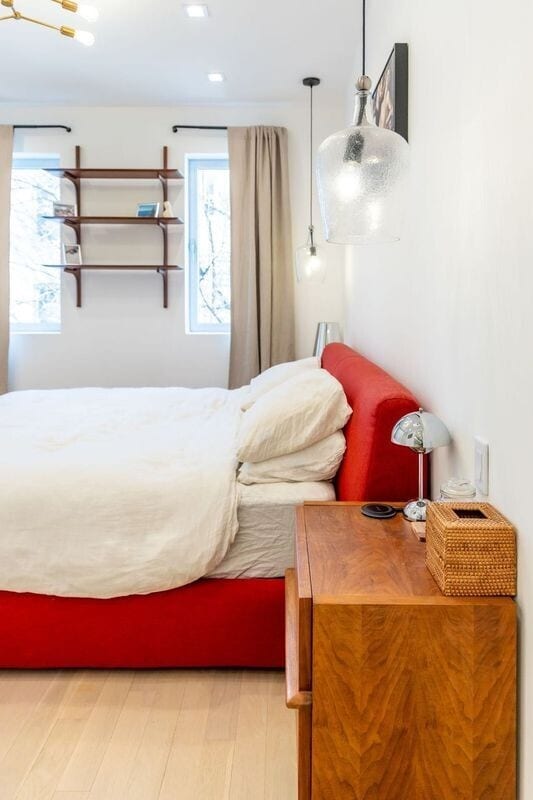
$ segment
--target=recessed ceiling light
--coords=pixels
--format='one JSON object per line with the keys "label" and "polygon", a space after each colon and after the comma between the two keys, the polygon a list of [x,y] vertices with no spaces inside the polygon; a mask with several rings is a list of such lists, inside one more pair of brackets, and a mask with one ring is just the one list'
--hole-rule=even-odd
{"label": "recessed ceiling light", "polygon": [[222,82],[226,79],[225,78],[223,74],[218,72],[212,72],[214,73],[209,73],[208,76],[209,81],[217,83]]}
{"label": "recessed ceiling light", "polygon": [[193,18],[204,18],[209,16],[208,6],[204,4],[187,4],[183,6],[188,17]]}

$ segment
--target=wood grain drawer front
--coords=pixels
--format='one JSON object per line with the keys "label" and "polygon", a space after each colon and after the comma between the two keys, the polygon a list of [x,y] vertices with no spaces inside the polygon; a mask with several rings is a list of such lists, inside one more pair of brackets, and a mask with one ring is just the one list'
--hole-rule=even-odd
{"label": "wood grain drawer front", "polygon": [[512,602],[475,602],[452,605],[412,604],[323,604],[314,606],[313,672],[312,800],[516,800],[515,747],[516,703],[516,608]]}

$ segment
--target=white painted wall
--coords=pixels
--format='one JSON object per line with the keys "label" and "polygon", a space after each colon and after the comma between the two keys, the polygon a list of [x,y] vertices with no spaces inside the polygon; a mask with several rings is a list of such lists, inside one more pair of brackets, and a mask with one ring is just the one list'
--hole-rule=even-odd
{"label": "white painted wall", "polygon": [[444,4],[428,0],[384,0],[369,3],[369,72],[376,78],[395,40],[410,43],[410,100],[411,186],[405,235],[400,244],[355,249],[349,254],[346,279],[347,341],[391,372],[416,392],[422,402],[446,421],[455,442],[452,448],[434,454],[434,493],[442,480],[452,475],[473,476],[473,438],[478,433],[490,441],[490,493],[492,501],[517,525],[519,536],[519,600],[522,633],[521,798],[533,797],[533,581],[533,520],[531,483],[533,363],[533,316],[530,309],[533,296],[533,164],[531,138],[533,107],[524,97],[524,81],[533,71],[533,52],[530,41],[533,24],[533,6],[523,0],[510,0],[504,8],[493,0],[451,0]]}
{"label": "white painted wall", "polygon": [[[83,277],[83,308],[75,307],[75,283],[68,274],[62,278],[62,329],[60,334],[13,334],[10,353],[10,389],[47,388],[92,385],[184,385],[188,386],[227,385],[229,335],[187,335],[185,331],[185,283],[183,274],[170,274],[170,309],[163,310],[161,277],[151,272],[121,274],[88,272]],[[302,88],[302,103],[294,104],[166,108],[92,108],[12,107],[0,106],[0,123],[59,123],[73,126],[73,133],[18,132],[14,149],[21,152],[60,153],[62,165],[74,165],[74,145],[81,144],[83,166],[122,167],[150,167],[161,164],[163,144],[168,144],[170,165],[183,169],[185,153],[226,152],[226,134],[196,131],[173,134],[170,127],[175,123],[250,125],[269,124],[286,126],[289,131],[290,162],[294,241],[294,247],[306,241],[308,218],[308,92]],[[343,250],[327,245],[330,263],[328,278],[322,286],[298,285],[296,291],[296,336],[298,357],[311,353],[317,321],[325,319],[342,320],[342,294]],[[85,260],[129,262],[158,258],[162,239],[157,229],[85,227],[83,249]],[[96,183],[85,184],[84,213],[134,213],[138,201],[161,198],[157,184],[126,184],[109,187]],[[340,106],[323,106],[316,89],[316,137],[321,139],[343,123],[344,109]],[[173,231],[172,258],[183,264],[183,230]],[[175,211],[183,217],[184,188],[182,184],[170,192]],[[69,190],[65,181],[65,198]]]}

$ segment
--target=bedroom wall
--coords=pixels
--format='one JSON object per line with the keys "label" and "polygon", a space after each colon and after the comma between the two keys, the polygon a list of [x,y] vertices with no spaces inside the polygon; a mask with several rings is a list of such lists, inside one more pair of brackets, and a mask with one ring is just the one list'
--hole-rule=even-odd
{"label": "bedroom wall", "polygon": [[[10,353],[10,389],[65,387],[87,385],[184,385],[188,386],[227,385],[229,335],[185,333],[185,282],[183,273],[170,274],[169,309],[162,309],[161,277],[151,272],[121,274],[88,272],[83,277],[83,308],[75,308],[75,282],[68,274],[62,277],[62,333],[12,335]],[[169,145],[169,164],[183,169],[185,153],[226,153],[226,134],[215,132],[170,132],[174,123],[250,125],[255,124],[284,125],[289,131],[294,246],[305,242],[308,222],[308,97],[304,94],[301,104],[255,105],[167,108],[32,108],[0,106],[0,123],[71,124],[73,133],[17,132],[15,147],[17,152],[60,153],[62,165],[73,165],[74,145],[81,145],[83,166],[150,167],[161,163],[163,144]],[[329,245],[330,270],[324,286],[296,285],[296,336],[298,357],[311,354],[317,321],[324,319],[342,320],[342,298],[343,250]],[[158,230],[90,228],[84,230],[84,252],[101,261],[107,261],[106,251],[112,252],[123,263],[138,261],[140,251],[152,259],[162,248]],[[86,212],[124,214],[139,201],[161,198],[156,184],[129,184],[108,189],[95,182],[84,193]],[[324,104],[315,92],[316,138],[325,137],[343,122],[344,108]],[[183,217],[184,188],[181,184],[170,193],[175,211]],[[178,262],[183,265],[183,230],[171,233]],[[120,248],[112,242],[120,236]]]}
{"label": "bedroom wall", "polygon": [[533,795],[533,582],[533,519],[531,511],[531,462],[533,427],[530,423],[533,386],[532,243],[533,227],[531,135],[533,108],[523,97],[523,80],[533,69],[530,33],[533,28],[533,5],[514,0],[502,7],[494,2],[449,0],[446,4],[417,0],[382,0],[368,3],[368,51],[370,76],[378,76],[394,41],[410,43],[410,99],[411,187],[407,203],[408,216],[404,236],[400,244],[360,248],[348,253],[346,276],[347,341],[402,380],[448,424],[455,444],[434,454],[434,494],[442,480],[452,475],[473,476],[474,435],[484,436],[490,443],[490,498],[517,526],[519,533],[519,603],[521,619],[521,798]]}

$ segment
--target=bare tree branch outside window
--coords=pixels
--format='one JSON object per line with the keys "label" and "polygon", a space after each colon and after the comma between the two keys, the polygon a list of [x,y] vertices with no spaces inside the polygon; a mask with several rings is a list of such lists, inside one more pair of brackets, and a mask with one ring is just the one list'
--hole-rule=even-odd
{"label": "bare tree branch outside window", "polygon": [[58,329],[60,324],[60,271],[43,268],[42,263],[61,263],[60,225],[42,220],[41,215],[52,213],[53,202],[59,199],[59,179],[40,169],[15,168],[12,173],[10,269],[10,319],[13,330]]}
{"label": "bare tree branch outside window", "polygon": [[215,165],[211,167],[211,162],[201,159],[195,170],[195,196],[191,199],[194,204],[193,225],[195,229],[191,231],[195,246],[194,256],[191,260],[191,268],[196,270],[196,279],[190,283],[196,290],[196,296],[191,298],[193,306],[191,315],[198,326],[198,330],[222,326],[228,326],[230,322],[231,307],[230,284],[230,219],[229,172],[226,161],[215,161]]}

